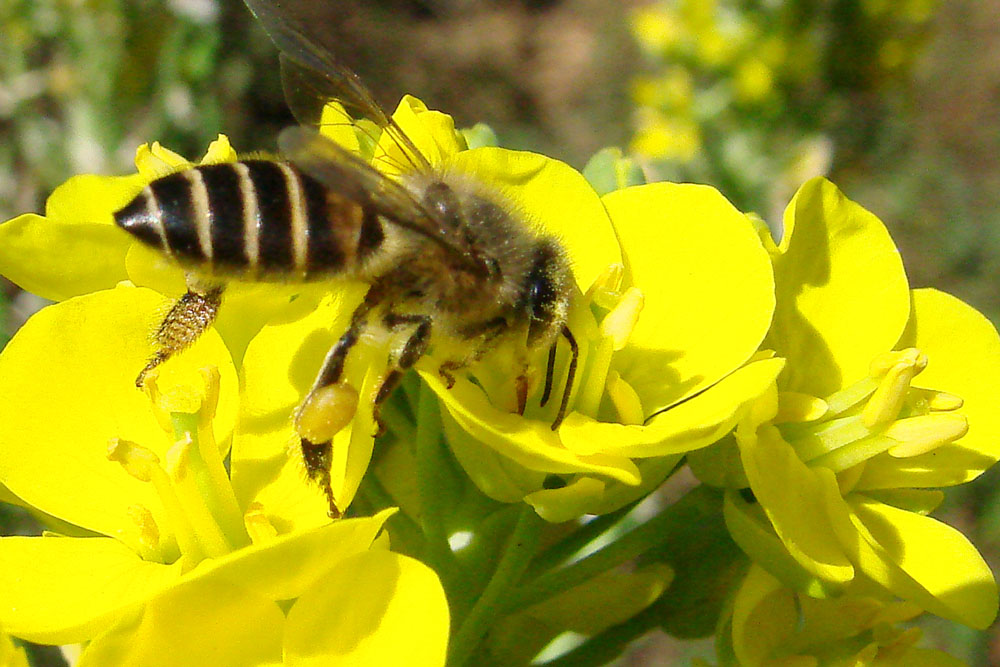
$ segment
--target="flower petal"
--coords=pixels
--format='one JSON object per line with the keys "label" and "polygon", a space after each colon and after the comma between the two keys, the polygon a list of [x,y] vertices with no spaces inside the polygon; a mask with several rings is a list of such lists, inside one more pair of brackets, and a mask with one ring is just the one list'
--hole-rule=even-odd
{"label": "flower petal", "polygon": [[759,566],[752,566],[739,589],[733,603],[732,634],[733,649],[740,665],[765,665],[770,656],[793,637],[799,617],[794,591],[786,588]]}
{"label": "flower petal", "polygon": [[309,529],[281,535],[268,542],[251,545],[220,558],[203,562],[200,567],[185,575],[185,582],[208,581],[221,581],[243,586],[270,600],[288,600],[301,596],[318,581],[326,578],[328,571],[339,568],[341,562],[369,549],[387,520],[397,510],[389,508],[372,517],[340,520]]}
{"label": "flower petal", "polygon": [[[151,511],[162,531],[169,529],[162,520],[162,506],[153,486],[133,478],[107,456],[109,442],[118,438],[138,443],[156,453],[162,461],[172,441],[157,422],[148,397],[134,386],[135,377],[152,353],[148,336],[164,304],[161,296],[148,290],[124,286],[80,297],[43,309],[26,323],[0,355],[0,479],[17,496],[41,510],[69,522],[117,538],[139,550],[140,530],[129,509],[139,504]],[[233,426],[238,398],[235,370],[219,336],[210,330],[189,350],[160,366],[159,385],[161,391],[203,395],[205,389],[199,370],[211,365],[221,372],[220,400],[214,425],[217,442],[226,443]]]}
{"label": "flower petal", "polygon": [[774,262],[775,284],[778,304],[768,344],[789,361],[784,388],[822,397],[866,376],[873,357],[893,348],[907,321],[910,305],[908,287],[900,256],[884,225],[874,215],[848,199],[829,181],[817,177],[802,186],[784,213],[785,234]]}
{"label": "flower petal", "polygon": [[758,348],[770,324],[774,303],[774,289],[770,260],[750,222],[712,187],[656,183],[624,189],[603,197],[621,242],[628,271],[627,283],[642,290],[645,305],[625,349],[616,355],[615,367],[641,397],[648,415],[709,387],[744,363]]}
{"label": "flower petal", "polygon": [[969,540],[955,529],[934,519],[866,499],[858,493],[849,499],[855,522],[865,543],[860,551],[859,567],[864,573],[902,598],[916,603],[933,613],[976,629],[985,629],[996,617],[998,605],[997,586],[989,567]]}
{"label": "flower petal", "polygon": [[175,582],[180,574],[179,566],[144,561],[125,545],[108,538],[26,537],[0,537],[0,590],[4,591],[0,605],[0,625],[14,635],[39,643],[57,644],[74,643],[90,639],[109,627],[147,597]]}
{"label": "flower petal", "polygon": [[959,440],[925,455],[903,459],[879,458],[878,465],[887,468],[883,474],[873,460],[861,482],[871,487],[879,476],[900,486],[936,487],[958,484],[975,478],[1000,458],[1000,395],[996,390],[996,380],[1000,375],[1000,339],[993,324],[977,311],[953,296],[933,289],[913,290],[913,311],[910,324],[897,347],[915,347],[928,356],[928,367],[914,379],[913,385],[948,392],[962,398],[963,404],[958,413],[968,418],[969,433]]}
{"label": "flower petal", "polygon": [[[462,135],[455,130],[454,121],[451,116],[438,111],[429,110],[423,102],[414,96],[406,95],[401,100],[392,116],[393,120],[413,143],[423,156],[434,166],[440,165],[444,160],[466,148]],[[391,133],[385,131],[380,138],[373,157],[373,164],[386,173],[396,173],[401,169],[405,171],[412,168],[412,161]]]}
{"label": "flower petal", "polygon": [[46,217],[55,222],[113,225],[113,213],[128,204],[147,183],[148,179],[137,173],[128,176],[116,177],[93,175],[79,175],[71,178],[55,189],[46,202]]}
{"label": "flower petal", "polygon": [[626,425],[600,422],[572,412],[564,422],[560,430],[560,436],[567,448],[580,454],[600,453],[640,458],[678,454],[701,448],[713,443],[730,431],[743,414],[745,406],[758,397],[774,382],[785,361],[781,359],[768,359],[749,364],[732,373],[698,396],[673,407],[655,416],[645,425]]}
{"label": "flower petal", "polygon": [[737,438],[745,470],[755,496],[791,555],[805,568],[820,578],[836,584],[850,581],[854,575],[854,569],[844,553],[837,539],[824,492],[824,479],[817,475],[800,460],[793,449],[773,426],[763,425],[758,428],[754,438],[737,429]]}
{"label": "flower petal", "polygon": [[44,298],[57,301],[103,289],[109,289],[119,282],[126,279],[125,260],[126,253],[132,242],[126,233],[114,226],[101,223],[85,223],[48,219],[32,214],[25,214],[0,225],[0,273],[23,289]]}
{"label": "flower petal", "polygon": [[451,389],[447,389],[436,373],[420,371],[423,379],[434,390],[445,410],[441,412],[444,420],[453,419],[471,438],[492,449],[521,466],[531,471],[560,474],[587,473],[610,477],[626,484],[635,485],[640,483],[640,474],[634,463],[626,457],[602,454],[579,455],[565,447],[560,441],[558,433],[552,431],[550,424],[536,420],[532,420],[496,409],[479,387],[464,379],[459,379]]}
{"label": "flower petal", "polygon": [[585,291],[608,266],[622,261],[617,238],[607,214],[597,194],[581,174],[562,162],[539,154],[492,147],[485,147],[455,154],[442,166],[446,170],[471,176],[474,182],[495,190],[492,194],[497,195],[528,223],[541,233],[554,236],[561,241],[569,256],[573,273],[580,288]]}
{"label": "flower petal", "polygon": [[341,561],[330,573],[305,591],[288,613],[285,641],[285,664],[295,667],[340,665],[381,667],[385,665],[398,665],[438,667],[444,664],[449,630],[449,609],[440,582],[433,570],[411,558],[384,551],[369,551]]}
{"label": "flower petal", "polygon": [[151,600],[137,613],[90,643],[80,657],[78,667],[101,667],[109,665],[141,665],[145,667],[244,665],[280,664],[285,617],[279,605],[240,586],[217,581],[172,587]]}

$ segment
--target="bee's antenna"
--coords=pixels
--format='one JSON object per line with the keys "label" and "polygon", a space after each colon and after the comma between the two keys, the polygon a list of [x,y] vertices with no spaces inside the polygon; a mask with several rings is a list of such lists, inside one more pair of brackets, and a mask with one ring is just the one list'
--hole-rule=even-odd
{"label": "bee's antenna", "polygon": [[[553,431],[557,430],[565,417],[572,388],[575,376],[579,353],[578,345],[568,326],[564,325],[561,331],[562,335],[567,339],[571,349],[571,356],[568,371],[566,385],[557,416],[551,427]],[[550,351],[550,360],[553,354]]]}
{"label": "bee's antenna", "polygon": [[540,402],[540,406],[544,408],[550,397],[553,384],[554,368],[556,357],[556,343],[554,340],[551,346],[550,346],[547,363],[545,381],[543,392]]}

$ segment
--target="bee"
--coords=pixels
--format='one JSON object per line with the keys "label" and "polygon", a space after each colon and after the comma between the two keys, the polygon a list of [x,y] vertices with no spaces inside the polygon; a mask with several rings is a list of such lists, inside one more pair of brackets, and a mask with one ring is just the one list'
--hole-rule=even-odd
{"label": "bee", "polygon": [[[342,378],[346,357],[368,327],[381,327],[401,338],[374,398],[374,413],[410,369],[439,337],[462,342],[462,356],[442,359],[438,371],[450,389],[457,373],[473,364],[503,340],[523,341],[525,352],[549,348],[541,405],[551,396],[557,342],[562,336],[570,346],[569,374],[552,430],[557,429],[565,416],[578,358],[578,345],[566,323],[573,283],[568,257],[557,239],[537,233],[487,186],[436,171],[412,141],[378,104],[353,72],[341,65],[323,44],[322,27],[307,21],[309,0],[245,0],[279,49],[285,95],[299,124],[279,134],[280,158],[197,166],[160,177],[114,214],[116,224],[182,266],[188,274],[188,292],[168,311],[154,338],[155,352],[136,379],[140,388],[150,370],[190,345],[213,323],[229,280],[303,282],[350,278],[370,285],[344,333],[330,349],[312,387],[296,411],[295,425],[307,474],[324,492],[332,519],[341,516],[330,487],[331,437],[350,420],[329,417],[358,395]],[[319,132],[319,111],[332,100],[353,117],[367,119],[396,144],[405,161],[399,178],[390,178]],[[528,390],[524,371],[516,380],[518,408],[523,414]]]}

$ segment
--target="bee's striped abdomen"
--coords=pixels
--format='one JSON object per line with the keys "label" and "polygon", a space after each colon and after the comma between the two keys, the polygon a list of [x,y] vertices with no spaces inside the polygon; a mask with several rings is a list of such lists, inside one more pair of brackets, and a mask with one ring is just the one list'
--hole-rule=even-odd
{"label": "bee's striped abdomen", "polygon": [[249,160],[240,162],[200,166],[168,175],[151,182],[133,201],[114,214],[116,223],[134,236],[180,262],[214,273],[233,274],[252,279],[285,278],[307,280],[347,271],[379,246],[382,239],[381,223],[374,212],[327,189],[322,184],[287,163],[268,160]]}

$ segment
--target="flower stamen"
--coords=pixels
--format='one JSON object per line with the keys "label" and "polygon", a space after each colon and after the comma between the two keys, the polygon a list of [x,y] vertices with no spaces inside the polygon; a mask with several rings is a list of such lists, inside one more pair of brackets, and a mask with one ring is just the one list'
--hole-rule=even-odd
{"label": "flower stamen", "polygon": [[615,371],[610,371],[607,382],[607,393],[617,412],[619,423],[627,425],[641,425],[644,421],[645,417],[640,397],[633,387],[627,382]]}

